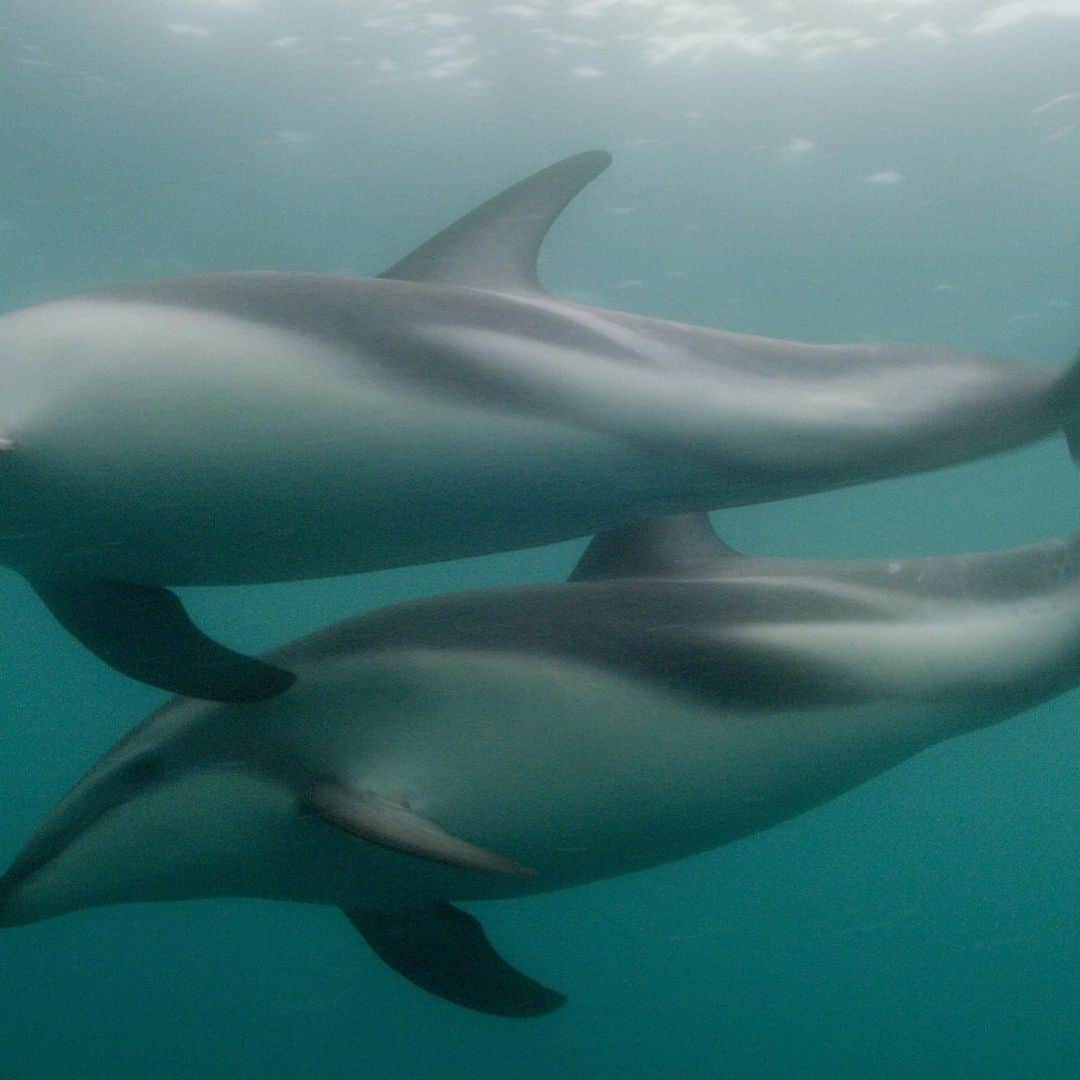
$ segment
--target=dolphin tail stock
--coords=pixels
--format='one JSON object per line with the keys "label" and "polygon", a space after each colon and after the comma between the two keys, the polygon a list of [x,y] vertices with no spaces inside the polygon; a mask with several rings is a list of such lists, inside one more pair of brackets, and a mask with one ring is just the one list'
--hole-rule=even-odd
{"label": "dolphin tail stock", "polygon": [[1080,353],[1066,372],[1059,386],[1060,401],[1064,419],[1062,427],[1070,453],[1074,461],[1080,464]]}

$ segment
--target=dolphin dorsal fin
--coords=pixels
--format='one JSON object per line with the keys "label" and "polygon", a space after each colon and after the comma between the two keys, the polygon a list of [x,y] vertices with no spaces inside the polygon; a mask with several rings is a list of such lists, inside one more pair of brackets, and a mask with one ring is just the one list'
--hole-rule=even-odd
{"label": "dolphin dorsal fin", "polygon": [[600,533],[590,543],[570,577],[571,581],[624,577],[692,577],[706,574],[723,560],[739,557],[739,553],[722,542],[715,533],[706,513],[693,513],[653,518],[637,524]]}
{"label": "dolphin dorsal fin", "polygon": [[536,262],[543,239],[557,217],[572,199],[610,164],[611,156],[604,151],[590,151],[565,159],[522,180],[455,222],[378,276],[385,278],[431,284],[437,283],[506,292],[525,293],[541,291]]}

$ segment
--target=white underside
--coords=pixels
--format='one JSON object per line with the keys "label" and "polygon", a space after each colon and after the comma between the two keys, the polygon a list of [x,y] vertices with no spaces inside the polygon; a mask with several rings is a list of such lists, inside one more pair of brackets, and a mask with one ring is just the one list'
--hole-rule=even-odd
{"label": "white underside", "polygon": [[[753,339],[598,311],[547,299],[503,297],[466,289],[450,299],[437,290],[395,282],[417,292],[381,313],[376,296],[366,311],[372,340],[386,341],[384,358],[364,357],[324,339],[198,309],[87,298],[45,304],[0,318],[0,434],[17,444],[0,462],[0,559],[30,573],[69,572],[163,584],[209,584],[311,577],[456,557],[568,539],[653,513],[755,502],[926,468],[1000,450],[1049,433],[1055,423],[1046,401],[1053,374],[925,351],[915,359],[865,349],[854,364],[848,350]],[[525,406],[494,407],[485,399],[485,379],[507,398]],[[763,372],[753,366],[754,349],[769,356]],[[442,381],[438,364],[459,365]]]}
{"label": "white underside", "polygon": [[[904,703],[775,712],[719,710],[573,663],[477,653],[399,652],[339,663],[308,674],[295,690],[269,703],[222,711],[220,725],[236,724],[239,741],[255,736],[293,763],[287,783],[254,777],[239,748],[235,767],[196,768],[110,812],[11,899],[8,916],[28,921],[96,903],[250,894],[348,906],[390,906],[436,898],[479,899],[550,890],[640,869],[706,849],[768,826],[820,803],[973,722],[962,707]],[[538,870],[531,880],[454,869],[365,843],[297,810],[305,778],[332,779],[409,807],[459,836]]]}
{"label": "white underside", "polygon": [[257,581],[320,576],[566,538],[603,523],[614,508],[655,495],[656,481],[619,442],[565,424],[476,407],[364,368],[364,360],[315,339],[217,314],[96,301],[67,301],[6,316],[0,337],[0,430],[16,440],[15,466],[0,474],[0,554],[21,569],[86,568],[99,576],[171,584]]}

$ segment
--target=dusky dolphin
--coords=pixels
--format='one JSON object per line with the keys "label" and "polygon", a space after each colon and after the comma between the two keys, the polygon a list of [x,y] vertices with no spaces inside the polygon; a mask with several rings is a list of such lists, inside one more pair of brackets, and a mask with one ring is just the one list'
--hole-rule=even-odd
{"label": "dusky dolphin", "polygon": [[565,999],[515,970],[495,953],[475,918],[452,905],[559,889],[681,858],[744,837],[824,802],[936,743],[998,721],[1061,693],[1080,682],[1080,535],[1009,552],[894,562],[806,562],[738,556],[718,542],[704,517],[691,514],[619,531],[594,540],[571,583],[488,590],[409,603],[360,616],[282,648],[267,659],[300,673],[296,685],[281,696],[248,706],[176,699],[118,744],[62,801],[0,880],[0,926],[27,923],[98,904],[237,895],[338,905],[382,959],[419,986],[465,1006],[501,1015],[533,1017],[557,1007]]}
{"label": "dusky dolphin", "polygon": [[797,495],[933,468],[996,452],[1080,425],[1080,366],[1064,373],[931,347],[888,345],[823,346],[772,340],[593,308],[553,298],[540,288],[535,262],[544,234],[566,204],[610,162],[607,153],[590,152],[564,160],[496,196],[373,280],[299,273],[226,273],[111,287],[9,313],[0,319],[0,562],[23,574],[60,621],[100,657],[132,676],[174,692],[234,702],[261,698],[284,690],[293,675],[220,647],[195,628],[168,586],[234,584],[325,576],[474,555],[572,538],[665,512],[712,509]]}

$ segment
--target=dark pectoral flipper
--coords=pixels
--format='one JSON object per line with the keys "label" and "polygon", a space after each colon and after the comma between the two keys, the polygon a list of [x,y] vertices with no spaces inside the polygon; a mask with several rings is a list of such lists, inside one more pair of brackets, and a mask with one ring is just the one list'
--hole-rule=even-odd
{"label": "dark pectoral flipper", "polygon": [[544,1015],[564,1005],[565,996],[541,985],[507,964],[492,947],[477,919],[446,902],[426,908],[391,911],[346,911],[348,918],[382,960],[407,979],[428,992],[465,1007],[482,1012],[512,1018],[529,1018]]}
{"label": "dark pectoral flipper", "polygon": [[277,695],[290,687],[296,678],[291,673],[230,650],[208,638],[193,624],[176,595],[161,587],[89,580],[30,580],[32,586],[57,619],[88,648],[107,663],[130,677],[181,695],[226,702],[251,702]]}
{"label": "dark pectoral flipper", "polygon": [[436,823],[401,805],[367,792],[354,792],[343,786],[323,783],[307,795],[302,804],[304,811],[316,814],[328,823],[360,839],[424,859],[463,869],[529,877],[536,872],[496,852],[485,849],[453,835]]}

